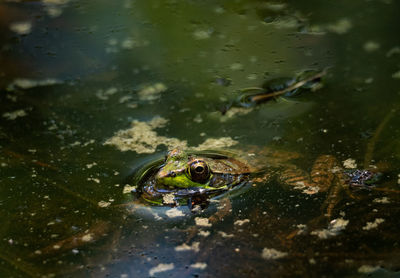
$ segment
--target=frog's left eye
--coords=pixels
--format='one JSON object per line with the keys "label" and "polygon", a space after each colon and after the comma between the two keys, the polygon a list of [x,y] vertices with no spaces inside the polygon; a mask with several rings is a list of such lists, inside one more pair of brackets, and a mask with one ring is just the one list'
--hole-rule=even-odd
{"label": "frog's left eye", "polygon": [[204,183],[207,182],[207,181],[210,176],[210,170],[206,162],[199,160],[195,160],[197,161],[192,162],[188,168],[188,174],[192,181],[200,183]]}

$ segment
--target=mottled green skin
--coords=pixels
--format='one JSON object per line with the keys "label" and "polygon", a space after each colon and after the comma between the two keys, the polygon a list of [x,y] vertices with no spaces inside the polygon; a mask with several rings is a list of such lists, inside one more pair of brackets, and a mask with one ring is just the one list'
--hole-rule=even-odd
{"label": "mottled green skin", "polygon": [[[221,189],[224,185],[227,189],[229,185],[229,180],[233,180],[234,176],[241,176],[250,173],[250,168],[244,163],[227,155],[219,153],[209,153],[205,152],[202,154],[189,153],[181,150],[173,150],[169,152],[164,163],[155,176],[155,181],[156,187],[160,188],[164,187],[169,188],[193,188],[216,189]],[[197,160],[204,161],[208,166],[211,172],[210,176],[206,182],[200,183],[193,181],[188,173],[188,168],[191,163]],[[225,180],[226,184],[222,181]]]}

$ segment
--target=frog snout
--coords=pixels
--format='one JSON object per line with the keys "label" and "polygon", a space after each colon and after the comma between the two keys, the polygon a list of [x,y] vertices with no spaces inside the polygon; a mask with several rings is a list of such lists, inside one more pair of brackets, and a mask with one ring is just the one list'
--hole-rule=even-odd
{"label": "frog snout", "polygon": [[164,171],[163,170],[159,171],[156,175],[156,179],[158,179],[168,177],[176,177],[176,173],[173,171]]}

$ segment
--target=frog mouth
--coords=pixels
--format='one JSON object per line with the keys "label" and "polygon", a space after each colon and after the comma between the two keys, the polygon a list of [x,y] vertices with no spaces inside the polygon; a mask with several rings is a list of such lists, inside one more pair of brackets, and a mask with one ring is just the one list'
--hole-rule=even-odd
{"label": "frog mouth", "polygon": [[218,196],[228,191],[231,187],[226,185],[219,187],[203,186],[205,187],[171,188],[158,186],[154,178],[149,180],[144,180],[142,184],[139,186],[138,197],[153,205],[174,207],[175,206],[184,206],[188,204],[189,208],[193,198],[199,198],[201,195],[201,199],[208,200],[216,196]]}

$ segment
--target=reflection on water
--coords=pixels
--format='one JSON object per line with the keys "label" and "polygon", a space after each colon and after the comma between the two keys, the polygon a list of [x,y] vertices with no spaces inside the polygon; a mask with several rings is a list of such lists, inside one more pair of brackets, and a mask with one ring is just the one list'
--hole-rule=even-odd
{"label": "reflection on water", "polygon": [[[92,277],[198,277],[328,276],[397,275],[399,268],[399,214],[400,154],[398,114],[400,49],[397,33],[399,6],[395,1],[288,1],[268,2],[259,0],[239,1],[104,1],[44,0],[40,1],[3,1],[0,5],[0,108],[0,217],[0,272],[2,277],[52,277],[57,276]],[[166,149],[176,147],[205,149],[220,148],[241,150],[252,162],[265,147],[297,154],[292,164],[305,173],[310,173],[317,158],[325,154],[334,155],[342,167],[376,170],[383,173],[380,183],[373,187],[350,187],[336,192],[300,190],[285,185],[277,178],[256,180],[247,187],[224,198],[213,200],[205,210],[194,213],[186,206],[170,207],[144,206],[135,202],[131,177],[141,167],[165,155]],[[317,90],[288,97],[282,97],[251,107],[232,106],[246,88],[258,88],[277,80],[289,80],[308,70],[319,71],[328,69]],[[331,217],[324,216],[327,202],[334,195]],[[256,161],[259,166],[270,163],[270,158]]]}

